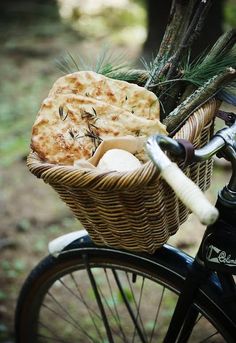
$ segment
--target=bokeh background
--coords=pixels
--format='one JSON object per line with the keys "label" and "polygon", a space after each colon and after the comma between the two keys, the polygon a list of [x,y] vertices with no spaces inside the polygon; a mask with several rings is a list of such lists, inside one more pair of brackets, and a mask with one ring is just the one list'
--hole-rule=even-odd
{"label": "bokeh background", "polygon": [[[54,81],[63,74],[58,65],[62,59],[71,55],[79,64],[83,60],[91,64],[96,63],[96,58],[107,45],[113,56],[123,54],[124,60],[134,66],[142,67],[139,57],[143,56],[148,60],[157,51],[166,23],[171,1],[137,0],[17,0],[3,0],[0,5],[0,174],[0,335],[0,342],[9,343],[14,341],[13,319],[15,305],[18,293],[24,279],[31,269],[47,252],[47,245],[50,240],[63,233],[79,229],[80,225],[50,187],[30,174],[25,165],[30,143],[31,128],[42,100],[46,97]],[[196,56],[213,43],[222,32],[236,26],[236,0],[215,0],[213,7],[205,25],[203,34],[193,48],[193,56]],[[195,251],[204,228],[192,217],[171,240],[171,243],[191,253]],[[217,162],[214,173],[212,186],[207,195],[213,203],[219,187],[225,183],[229,176],[228,166]]]}

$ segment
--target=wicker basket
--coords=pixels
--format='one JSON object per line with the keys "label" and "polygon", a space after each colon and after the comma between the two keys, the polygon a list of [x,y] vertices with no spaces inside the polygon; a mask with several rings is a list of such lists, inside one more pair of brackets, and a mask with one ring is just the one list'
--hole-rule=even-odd
{"label": "wicker basket", "polygon": [[[36,154],[31,153],[28,158],[28,166],[31,172],[51,185],[59,194],[62,200],[67,204],[89,233],[93,241],[99,245],[106,245],[136,251],[152,253],[166,242],[171,235],[175,234],[179,227],[187,218],[189,212],[178,199],[166,183],[159,176],[158,172],[152,162],[148,162],[135,171],[129,172],[110,172],[102,173],[96,170],[86,171],[70,166],[60,166],[42,162]],[[213,131],[213,120],[217,105],[213,99],[194,113],[182,128],[178,132],[175,137],[187,139],[193,143],[195,147],[201,147],[207,143]],[[194,163],[184,168],[180,165],[184,172],[188,176],[204,191],[209,187],[212,173],[212,160],[198,164]]]}

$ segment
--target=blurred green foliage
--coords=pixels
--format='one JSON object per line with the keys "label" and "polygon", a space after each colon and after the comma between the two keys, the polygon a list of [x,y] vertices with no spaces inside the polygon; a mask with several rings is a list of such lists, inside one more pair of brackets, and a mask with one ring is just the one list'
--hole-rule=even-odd
{"label": "blurred green foliage", "polygon": [[0,264],[2,271],[8,279],[9,278],[15,278],[19,276],[25,270],[27,266],[25,261],[21,259],[16,259],[11,262],[7,260],[2,260]]}
{"label": "blurred green foliage", "polygon": [[5,81],[1,84],[0,101],[0,132],[1,142],[0,146],[1,164],[8,164],[17,157],[22,157],[29,149],[30,136],[32,123],[39,108],[40,102],[40,97],[47,83],[47,77],[37,77],[30,80],[24,74],[23,76],[21,70],[10,61],[6,61],[5,68],[0,68],[0,78]]}
{"label": "blurred green foliage", "polygon": [[130,31],[134,40],[135,31],[136,29],[138,34],[135,37],[136,44],[142,43],[145,39],[146,13],[144,6],[138,1],[130,1],[128,8],[123,6],[115,7],[112,3],[108,4],[102,5],[100,11],[95,5],[95,9],[87,8],[86,5],[76,5],[71,9],[70,14],[66,11],[61,10],[62,16],[64,20],[87,39],[102,38],[106,37],[106,40],[113,41],[117,43],[127,43],[127,39],[132,45],[132,39],[130,39]]}
{"label": "blurred green foliage", "polygon": [[224,10],[225,24],[227,30],[230,27],[235,28],[236,26],[236,1],[234,0],[228,0],[225,4]]}

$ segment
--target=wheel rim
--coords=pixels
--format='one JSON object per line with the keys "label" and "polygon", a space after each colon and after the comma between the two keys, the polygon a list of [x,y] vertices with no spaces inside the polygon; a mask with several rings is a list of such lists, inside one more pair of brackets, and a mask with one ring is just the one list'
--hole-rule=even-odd
{"label": "wheel rim", "polygon": [[[101,263],[97,265],[91,262],[86,266],[86,262],[75,267],[69,266],[49,280],[41,291],[42,304],[40,299],[32,311],[36,313],[37,324],[32,326],[31,336],[35,342],[89,342],[102,343],[113,342],[117,343],[122,342],[163,342],[164,337],[178,297],[170,285],[166,285],[162,280],[160,285],[157,279],[138,269],[134,271],[127,266],[125,268],[114,264]],[[189,342],[220,342],[224,341],[217,331],[203,316],[199,316]],[[106,324],[104,326],[104,310]],[[91,280],[96,284],[91,286]],[[100,298],[100,306],[98,298]]]}

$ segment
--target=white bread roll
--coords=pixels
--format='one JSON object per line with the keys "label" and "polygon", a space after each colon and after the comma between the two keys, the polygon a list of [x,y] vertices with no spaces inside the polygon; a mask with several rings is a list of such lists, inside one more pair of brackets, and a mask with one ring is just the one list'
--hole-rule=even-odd
{"label": "white bread roll", "polygon": [[104,171],[117,171],[121,172],[126,171],[131,171],[140,167],[141,163],[134,155],[129,152],[125,150],[119,149],[112,149],[107,151],[99,161],[97,167],[98,168]]}

